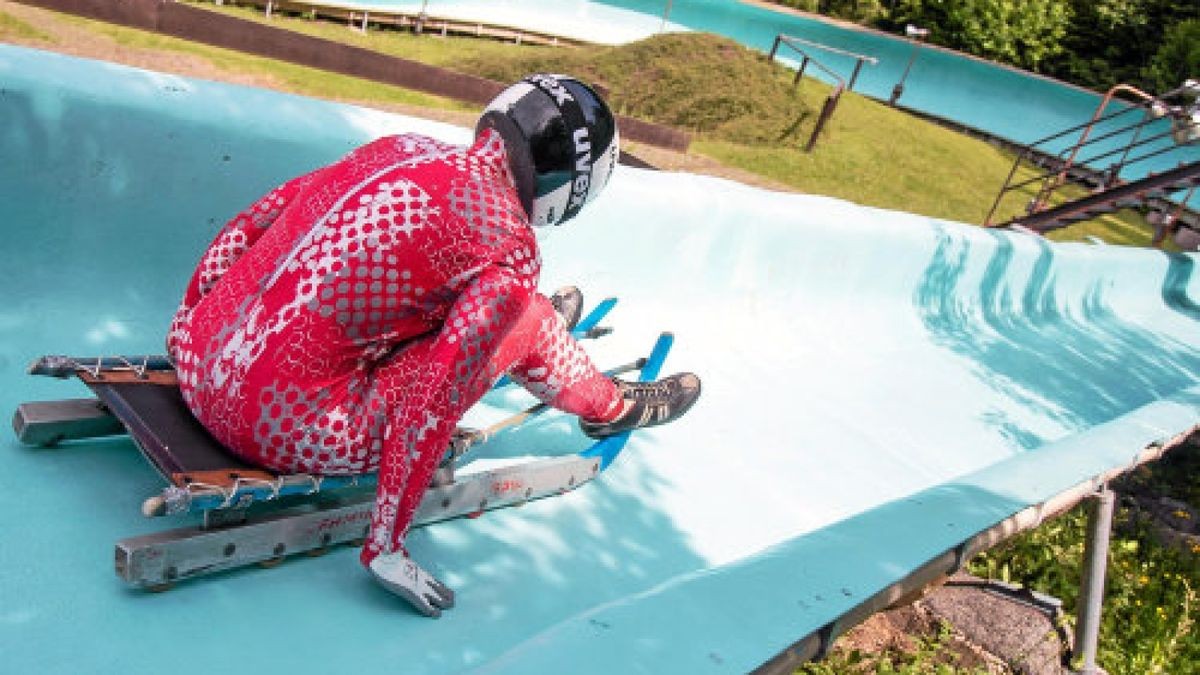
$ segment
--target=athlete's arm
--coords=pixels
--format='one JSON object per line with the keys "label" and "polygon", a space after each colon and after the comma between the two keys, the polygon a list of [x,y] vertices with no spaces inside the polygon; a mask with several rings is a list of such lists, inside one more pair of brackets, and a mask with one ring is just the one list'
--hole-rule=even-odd
{"label": "athlete's arm", "polygon": [[517,322],[536,289],[536,269],[518,271],[506,266],[493,265],[478,274],[459,295],[433,341],[416,377],[410,379],[416,384],[404,391],[382,450],[378,481],[377,503],[372,521],[372,531],[361,557],[366,565],[377,555],[400,550],[409,524],[432,475],[444,454],[456,425],[468,408],[479,399],[491,384],[487,374],[487,366],[502,340]]}

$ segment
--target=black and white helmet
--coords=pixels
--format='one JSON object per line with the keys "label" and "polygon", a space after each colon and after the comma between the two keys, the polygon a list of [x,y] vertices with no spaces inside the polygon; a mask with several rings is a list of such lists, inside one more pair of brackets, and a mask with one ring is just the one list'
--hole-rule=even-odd
{"label": "black and white helmet", "polygon": [[477,126],[477,132],[492,127],[503,135],[511,161],[519,174],[532,168],[532,185],[523,185],[518,175],[518,189],[532,225],[536,227],[560,224],[575,216],[583,205],[595,197],[606,185],[619,158],[619,139],[615,119],[607,105],[592,88],[573,78],[561,75],[534,74],[507,88],[488,105]]}

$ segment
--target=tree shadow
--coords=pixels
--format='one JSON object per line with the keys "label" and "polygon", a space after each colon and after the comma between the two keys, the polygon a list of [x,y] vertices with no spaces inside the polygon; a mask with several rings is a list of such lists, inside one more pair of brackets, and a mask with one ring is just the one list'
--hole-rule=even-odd
{"label": "tree shadow", "polygon": [[[1089,427],[1186,388],[1200,379],[1200,348],[1167,332],[1132,323],[1113,312],[1107,298],[1108,285],[1098,277],[1089,283],[1079,299],[1059,290],[1057,278],[1061,265],[1083,264],[1076,260],[1061,261],[1051,244],[1038,238],[1031,267],[1028,255],[1015,249],[1011,234],[991,232],[992,251],[977,282],[970,279],[979,263],[971,241],[939,228],[937,247],[913,296],[922,322],[936,343],[966,358],[975,377],[1009,400],[1074,430]],[[1173,256],[1163,284],[1163,297],[1169,307],[1195,320],[1194,304],[1185,291],[1192,262],[1183,256]],[[1000,413],[988,413],[984,420],[1021,447],[1032,448],[1047,440]]]}

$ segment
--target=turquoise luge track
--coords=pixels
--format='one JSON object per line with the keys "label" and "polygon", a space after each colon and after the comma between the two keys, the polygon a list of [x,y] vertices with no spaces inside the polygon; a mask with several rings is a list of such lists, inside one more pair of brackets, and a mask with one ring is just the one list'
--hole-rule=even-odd
{"label": "turquoise luge track", "polygon": [[[50,451],[25,448],[5,436],[0,497],[0,663],[6,672],[455,672],[745,672],[979,530],[1102,472],[1125,465],[1148,443],[1187,430],[1200,419],[1200,257],[1116,247],[1065,245],[819,197],[766,192],[711,178],[620,169],[606,195],[578,221],[546,240],[544,285],[578,282],[594,301],[611,294],[623,299],[610,318],[616,333],[589,345],[603,365],[638,357],[663,329],[677,337],[665,371],[693,368],[704,376],[705,395],[680,424],[637,435],[601,479],[563,497],[422,529],[412,536],[412,551],[458,591],[459,606],[437,622],[418,617],[372,583],[350,550],[197,580],[160,595],[129,591],[112,574],[114,541],[175,524],[140,517],[139,504],[162,486],[127,439],[81,442]],[[83,396],[81,385],[24,376],[24,364],[43,353],[100,354],[159,352],[169,317],[201,250],[226,218],[277,182],[336,157],[377,134],[409,129],[465,142],[467,130],[258,90],[220,85],[10,47],[0,47],[0,378],[0,410],[23,401]],[[563,416],[547,415],[530,427],[500,438],[478,465],[581,450],[588,442]],[[471,416],[481,422],[529,404],[510,387],[492,394]]]}

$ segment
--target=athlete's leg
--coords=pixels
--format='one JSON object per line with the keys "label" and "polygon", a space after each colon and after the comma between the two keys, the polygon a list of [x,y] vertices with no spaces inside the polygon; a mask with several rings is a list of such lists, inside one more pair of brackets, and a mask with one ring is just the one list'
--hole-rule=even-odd
{"label": "athlete's leg", "polygon": [[615,383],[596,368],[588,355],[566,329],[562,319],[546,297],[536,294],[528,304],[518,323],[506,336],[489,364],[489,373],[494,381],[506,373],[540,399],[553,407],[592,421],[609,421],[621,412],[621,395]]}
{"label": "athlete's leg", "polygon": [[701,381],[694,373],[679,373],[651,382],[627,382],[607,377],[595,367],[589,357],[571,336],[548,299],[536,294],[513,331],[505,338],[490,364],[491,374],[497,376],[506,371],[512,378],[549,405],[578,416],[582,430],[588,435],[599,438],[630,430],[669,423],[684,415],[698,400],[701,390]]}

